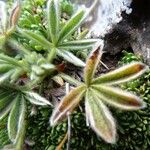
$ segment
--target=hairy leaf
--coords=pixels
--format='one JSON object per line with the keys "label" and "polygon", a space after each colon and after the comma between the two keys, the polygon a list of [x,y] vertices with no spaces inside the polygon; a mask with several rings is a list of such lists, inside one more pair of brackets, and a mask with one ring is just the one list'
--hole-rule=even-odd
{"label": "hairy leaf", "polygon": [[18,3],[12,11],[10,18],[10,25],[11,27],[16,25],[20,14],[21,9],[21,5],[19,4]]}
{"label": "hairy leaf", "polygon": [[20,65],[17,59],[15,59],[4,54],[0,54],[0,61],[5,62],[3,63],[8,64],[16,66],[20,66]]}
{"label": "hairy leaf", "polygon": [[10,76],[15,72],[12,70],[8,71],[7,73],[0,75],[0,84],[4,82],[10,78]]}
{"label": "hairy leaf", "polygon": [[[10,71],[8,70],[12,69],[13,66],[9,64],[6,64],[4,61],[3,64],[0,64],[0,73],[4,73]],[[2,63],[2,62],[1,61],[1,63]]]}
{"label": "hairy leaf", "polygon": [[61,86],[65,85],[64,84],[63,78],[61,76],[57,75],[55,76],[51,79]]}
{"label": "hairy leaf", "polygon": [[97,40],[98,39],[85,39],[83,40],[69,41],[61,44],[57,47],[60,49],[69,50],[81,50],[85,49],[92,48],[95,42],[96,44]]}
{"label": "hairy leaf", "polygon": [[18,138],[19,133],[20,134],[22,127],[22,125],[25,123],[23,123],[25,120],[26,104],[24,98],[21,97],[23,96],[19,94],[19,96],[18,94],[15,100],[16,101],[11,110],[9,115],[8,122],[8,134],[10,139],[14,144]]}
{"label": "hairy leaf", "polygon": [[95,73],[96,68],[99,62],[101,55],[102,55],[100,47],[99,47],[93,52],[92,53],[90,57],[89,57],[86,63],[86,65],[84,71],[84,77],[85,83],[89,86]]}
{"label": "hairy leaf", "polygon": [[81,100],[83,96],[83,94],[85,90],[85,86],[83,85],[84,86],[80,86],[72,90],[71,91],[70,93],[63,98],[58,106],[54,111],[51,117],[50,122],[52,126],[57,124],[57,123],[61,121],[65,118],[66,118],[66,116],[68,112],[72,112],[77,106]]}
{"label": "hairy leaf", "polygon": [[147,66],[142,63],[136,62],[129,64],[124,66],[120,68],[103,75],[95,79],[93,82],[95,84],[105,83],[110,84],[117,84],[127,82],[136,78],[143,74],[148,68]]}
{"label": "hairy leaf", "polygon": [[66,74],[62,73],[58,75],[63,78],[63,79],[71,84],[78,86],[82,84],[83,83],[79,81]]}
{"label": "hairy leaf", "polygon": [[56,66],[52,64],[47,64],[49,63],[45,64],[42,64],[41,67],[42,68],[46,70],[55,70],[56,68]]}
{"label": "hairy leaf", "polygon": [[4,91],[0,93],[0,120],[4,118],[2,117],[5,117],[7,115],[14,103],[13,98],[13,93],[11,93],[8,91]]}
{"label": "hairy leaf", "polygon": [[12,80],[9,82],[13,83],[18,80],[20,76],[24,74],[24,71],[21,69],[19,68],[17,69],[18,68],[14,69],[14,73],[12,74],[10,79]]}
{"label": "hairy leaf", "polygon": [[102,100],[113,106],[118,107],[122,109],[130,110],[131,108],[131,110],[138,109],[145,107],[145,103],[141,100],[140,99],[140,98],[130,93],[117,88],[103,85],[93,85],[94,90],[97,90],[94,93]]}
{"label": "hairy leaf", "polygon": [[59,0],[49,0],[47,6],[48,6],[47,10],[48,18],[48,27],[50,34],[52,42],[55,43],[57,42],[57,40],[59,29],[60,13]]}
{"label": "hairy leaf", "polygon": [[115,122],[110,112],[107,107],[103,104],[101,100],[96,97],[92,92],[88,91],[86,95],[85,105],[86,111],[86,115],[90,125],[93,130],[101,137],[107,142],[110,143],[114,143],[116,139],[116,129]]}
{"label": "hairy leaf", "polygon": [[18,29],[19,32],[23,35],[31,40],[35,41],[36,43],[42,46],[47,49],[49,49],[53,46],[52,43],[51,43],[42,36],[38,34],[33,33],[33,31],[28,30]]}
{"label": "hairy leaf", "polygon": [[66,23],[66,24],[61,31],[59,37],[58,41],[59,43],[63,41],[64,39],[69,37],[81,24],[84,18],[84,14],[85,14],[83,10],[82,10],[78,12]]}
{"label": "hairy leaf", "polygon": [[47,100],[43,97],[42,97],[38,94],[34,92],[25,92],[26,95],[28,100],[32,103],[38,105],[51,105],[52,107],[52,104]]}
{"label": "hairy leaf", "polygon": [[75,66],[84,67],[85,65],[85,63],[78,58],[70,52],[62,50],[57,50],[58,55],[61,57],[62,57],[67,61],[75,65]]}

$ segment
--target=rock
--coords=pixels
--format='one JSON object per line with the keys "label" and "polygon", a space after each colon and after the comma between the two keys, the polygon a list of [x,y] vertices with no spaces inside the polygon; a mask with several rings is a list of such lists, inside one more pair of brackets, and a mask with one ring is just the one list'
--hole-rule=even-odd
{"label": "rock", "polygon": [[125,49],[131,48],[135,54],[142,55],[144,59],[145,62],[150,65],[150,1],[148,0],[133,0],[132,4],[131,5],[132,9],[132,13],[129,15],[123,14],[123,20],[115,26],[111,32],[112,33],[107,34],[104,39],[105,41],[105,46],[104,50],[113,55],[115,55],[122,50]]}

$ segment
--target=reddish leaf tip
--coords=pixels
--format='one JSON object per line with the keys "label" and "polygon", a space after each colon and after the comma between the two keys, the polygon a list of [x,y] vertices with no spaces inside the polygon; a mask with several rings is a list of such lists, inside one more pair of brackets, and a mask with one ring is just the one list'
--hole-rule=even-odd
{"label": "reddish leaf tip", "polygon": [[65,68],[65,63],[60,63],[62,64],[57,65],[57,69],[59,72],[63,72]]}

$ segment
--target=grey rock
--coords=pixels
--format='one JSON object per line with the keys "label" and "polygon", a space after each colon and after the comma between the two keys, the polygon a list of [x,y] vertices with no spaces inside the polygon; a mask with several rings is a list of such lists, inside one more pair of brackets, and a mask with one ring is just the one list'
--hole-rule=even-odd
{"label": "grey rock", "polygon": [[112,33],[107,34],[104,39],[105,41],[105,46],[104,50],[112,55],[115,55],[122,50],[126,49],[131,48],[135,54],[142,55],[145,62],[146,63],[150,65],[150,1],[148,0],[133,0],[133,2],[131,6],[133,11],[130,15],[123,14],[123,20],[115,26],[111,32]]}

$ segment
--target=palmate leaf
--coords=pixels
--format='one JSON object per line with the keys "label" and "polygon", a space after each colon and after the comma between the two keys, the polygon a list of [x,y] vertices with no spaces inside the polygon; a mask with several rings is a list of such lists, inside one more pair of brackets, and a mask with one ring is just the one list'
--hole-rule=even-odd
{"label": "palmate leaf", "polygon": [[84,78],[86,85],[90,85],[91,82],[95,73],[96,68],[99,62],[100,58],[102,54],[100,46],[93,52],[92,53],[90,57],[89,57],[86,63],[86,65],[84,69]]}
{"label": "palmate leaf", "polygon": [[80,67],[84,67],[85,65],[85,63],[74,55],[70,52],[68,51],[61,50],[57,50],[57,52],[58,56],[62,57],[67,61],[75,65]]}
{"label": "palmate leaf", "polygon": [[117,88],[104,85],[100,84],[101,85],[93,85],[92,88],[94,89],[93,92],[96,95],[104,102],[116,107],[127,110],[134,110],[139,109],[145,107],[145,103],[138,97],[130,93]]}
{"label": "palmate leaf", "polygon": [[144,64],[139,62],[135,62],[124,66],[120,68],[105,74],[106,75],[101,75],[101,76],[95,79],[94,79],[92,83],[95,84],[101,84],[99,83],[105,84],[103,83],[112,84],[118,84],[122,83],[127,82],[134,79],[138,77],[148,70],[148,67]]}
{"label": "palmate leaf", "polygon": [[52,42],[56,44],[59,30],[60,13],[59,1],[60,0],[49,0],[47,6],[48,22],[48,27],[50,34],[50,35]]}
{"label": "palmate leaf", "polygon": [[94,44],[95,43],[99,40],[96,39],[83,39],[85,40],[80,40],[70,41],[63,43],[58,46],[59,49],[70,50],[84,50],[85,49],[92,48]]}
{"label": "palmate leaf", "polygon": [[8,120],[8,133],[10,140],[14,143],[16,143],[19,137],[17,136],[20,134],[22,127],[22,126],[24,123],[25,119],[26,107],[26,103],[24,97],[20,94],[18,94],[15,99],[15,103],[12,108],[9,115]]}
{"label": "palmate leaf", "polygon": [[136,96],[130,93],[114,87],[109,84],[115,84],[127,81],[135,78],[144,73],[147,69],[146,65],[136,62],[106,74],[94,79],[94,74],[100,58],[102,54],[101,48],[99,47],[93,51],[91,55],[88,59],[84,71],[84,79],[85,83],[83,83],[83,90],[81,90],[81,84],[77,82],[73,79],[65,75],[60,76],[65,80],[79,86],[73,90],[67,95],[64,98],[59,105],[54,111],[51,118],[51,125],[54,125],[63,120],[66,116],[67,112],[72,112],[73,110],[80,101],[81,97],[85,97],[85,106],[86,112],[87,122],[97,134],[103,138],[106,142],[111,143],[115,143],[116,139],[116,127],[115,122],[110,112],[104,104],[108,104],[122,109],[129,110],[133,110],[140,109],[145,107],[145,103]]}
{"label": "palmate leaf", "polygon": [[115,122],[110,112],[106,106],[105,106],[101,100],[102,99],[97,99],[99,98],[95,96],[93,92],[89,90],[86,94],[85,105],[86,112],[86,116],[89,122],[89,124],[94,131],[107,142],[110,143],[114,143],[116,138],[116,127]]}
{"label": "palmate leaf", "polygon": [[82,10],[78,12],[66,23],[66,24],[62,29],[60,32],[58,40],[58,43],[60,43],[66,38],[67,38],[72,34],[73,34],[74,31],[80,26],[83,21],[85,17],[84,18],[85,13],[86,12]]}
{"label": "palmate leaf", "polygon": [[57,124],[59,122],[66,118],[68,112],[72,112],[75,108],[76,107],[77,107],[83,96],[83,94],[85,91],[85,86],[83,85],[80,86],[70,91],[70,93],[62,99],[62,100],[58,106],[54,111],[51,117],[50,122],[52,126]]}

